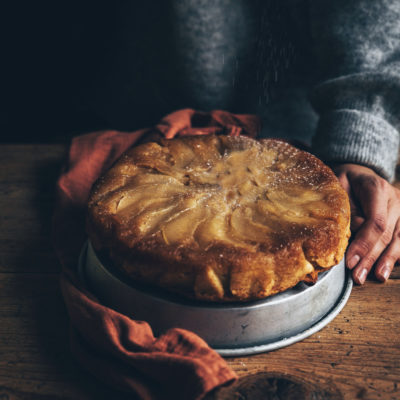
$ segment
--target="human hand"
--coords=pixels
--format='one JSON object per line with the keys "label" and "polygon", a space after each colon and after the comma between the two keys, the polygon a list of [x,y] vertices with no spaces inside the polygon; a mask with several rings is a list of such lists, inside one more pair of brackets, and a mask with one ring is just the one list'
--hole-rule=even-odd
{"label": "human hand", "polygon": [[359,284],[363,284],[368,274],[374,266],[375,277],[381,281],[386,281],[389,277],[396,262],[400,261],[400,191],[378,175],[370,168],[355,164],[337,164],[333,168],[341,184],[349,195],[351,210],[351,228],[353,239],[347,250],[346,259],[346,265],[351,270],[354,281]]}

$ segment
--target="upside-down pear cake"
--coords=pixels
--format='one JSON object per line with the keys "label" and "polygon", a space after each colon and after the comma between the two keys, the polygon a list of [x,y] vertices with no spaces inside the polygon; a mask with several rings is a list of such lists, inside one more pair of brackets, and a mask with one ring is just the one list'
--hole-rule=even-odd
{"label": "upside-down pear cake", "polygon": [[295,286],[300,281],[315,282],[319,272],[334,266],[342,259],[348,241],[350,214],[348,197],[331,170],[315,157],[282,141],[270,139],[256,140],[245,137],[232,137],[211,135],[179,138],[143,144],[130,149],[93,187],[88,206],[88,233],[95,250],[100,254],[105,254],[115,267],[137,282],[144,282],[193,298],[212,301],[244,301],[264,298]]}

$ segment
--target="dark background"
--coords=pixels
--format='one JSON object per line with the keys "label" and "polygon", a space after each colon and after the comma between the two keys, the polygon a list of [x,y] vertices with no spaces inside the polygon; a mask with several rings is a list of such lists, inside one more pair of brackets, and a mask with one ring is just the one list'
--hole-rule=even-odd
{"label": "dark background", "polygon": [[76,3],[51,2],[46,3],[26,2],[10,2],[0,7],[1,28],[1,102],[0,117],[1,129],[0,133],[2,142],[50,142],[66,140],[72,133],[108,125],[104,120],[88,107],[87,99],[89,66],[88,62],[100,52],[96,38],[99,24],[106,18],[104,9],[85,2],[80,6]]}
{"label": "dark background", "polygon": [[[113,62],[118,62],[114,54],[121,46],[118,42],[122,36],[119,30],[119,22],[128,4],[133,2],[135,9],[140,9],[140,3],[132,1],[100,2],[71,2],[55,1],[51,2],[15,1],[0,5],[1,84],[0,89],[0,142],[66,142],[72,135],[104,128],[134,129],[149,125],[154,117],[139,114],[127,124],[119,123],[118,119],[104,113],[106,107],[110,108],[110,83],[106,79],[112,74],[108,71]],[[136,24],[132,15],[132,27]]]}
{"label": "dark background", "polygon": [[[176,45],[171,38],[173,18],[169,18],[170,9],[168,0],[152,1],[121,0],[117,1],[54,1],[50,2],[12,1],[0,4],[0,142],[50,143],[55,142],[66,142],[74,135],[101,129],[114,129],[130,131],[153,125],[169,112],[185,107],[202,108],[191,97],[177,64]],[[291,24],[285,22],[285,14],[278,0],[266,2],[259,0],[251,0],[256,2],[262,11],[275,16],[266,26],[261,17],[258,35],[262,38],[268,35],[273,41],[258,40],[264,58],[260,57],[260,76],[282,69],[280,76],[287,76],[288,64],[293,71],[301,65],[296,56],[307,52],[292,51],[292,42],[296,42],[296,31]],[[269,88],[264,90],[253,73],[242,82],[243,87],[247,85],[250,89],[267,91],[270,97],[275,86],[287,83],[277,83],[269,76]],[[238,102],[238,108],[228,109],[233,112],[254,112]],[[247,99],[246,89],[242,92],[235,88],[240,98]],[[297,120],[293,116],[289,119],[295,126]],[[270,129],[276,134],[279,130],[274,126]],[[286,131],[291,132],[293,127],[285,127]],[[302,47],[298,43],[293,48]]]}

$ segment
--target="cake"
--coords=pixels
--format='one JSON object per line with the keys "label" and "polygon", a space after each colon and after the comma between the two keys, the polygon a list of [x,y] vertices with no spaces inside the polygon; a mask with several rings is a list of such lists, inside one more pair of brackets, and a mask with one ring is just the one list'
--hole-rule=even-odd
{"label": "cake", "polygon": [[301,281],[316,282],[319,273],[335,265],[343,258],[349,237],[350,210],[348,197],[330,168],[314,156],[283,141],[272,139],[255,140],[244,136],[236,137],[209,135],[177,138],[142,144],[128,150],[93,187],[88,204],[87,231],[91,242],[97,253],[103,256],[129,280],[200,300],[223,302],[262,299],[292,287]]}

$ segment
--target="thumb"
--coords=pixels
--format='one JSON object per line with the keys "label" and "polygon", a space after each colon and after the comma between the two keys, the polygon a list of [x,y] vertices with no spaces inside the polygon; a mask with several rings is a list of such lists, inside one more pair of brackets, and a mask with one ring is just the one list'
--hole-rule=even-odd
{"label": "thumb", "polygon": [[341,172],[338,177],[340,183],[343,188],[347,193],[349,197],[350,208],[351,212],[351,225],[350,227],[352,232],[358,231],[365,221],[362,211],[356,200],[347,175],[345,172]]}

